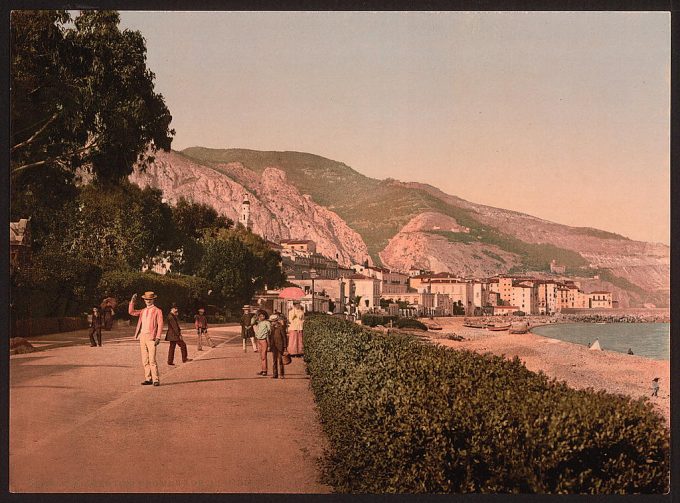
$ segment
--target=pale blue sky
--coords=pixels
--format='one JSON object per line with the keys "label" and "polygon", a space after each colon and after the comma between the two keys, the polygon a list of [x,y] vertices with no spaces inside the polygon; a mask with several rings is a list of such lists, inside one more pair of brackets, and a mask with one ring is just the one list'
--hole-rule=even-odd
{"label": "pale blue sky", "polygon": [[636,239],[670,243],[670,164],[670,14],[659,12],[496,13],[246,12],[121,12],[122,26],[139,30],[147,40],[149,68],[156,73],[156,89],[165,96],[177,134],[172,147],[178,150],[191,146],[305,151],[340,161],[370,177],[426,182],[471,201],[519,211],[564,224],[597,227]]}

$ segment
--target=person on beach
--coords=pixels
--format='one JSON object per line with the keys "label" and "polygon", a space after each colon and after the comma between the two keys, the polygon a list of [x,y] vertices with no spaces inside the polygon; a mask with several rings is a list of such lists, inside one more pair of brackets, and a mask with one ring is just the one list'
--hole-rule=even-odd
{"label": "person on beach", "polygon": [[198,313],[194,316],[195,322],[195,327],[197,331],[197,351],[202,351],[202,336],[205,336],[206,340],[210,345],[214,349],[215,345],[210,338],[208,334],[208,329],[207,318],[204,313],[205,312],[204,308],[199,308]]}
{"label": "person on beach", "polygon": [[165,340],[170,342],[167,363],[172,366],[174,365],[175,346],[179,346],[181,351],[182,361],[184,363],[192,361],[192,359],[188,358],[188,352],[186,343],[182,338],[181,329],[179,325],[178,314],[178,307],[174,302],[168,315],[168,329],[166,335]]}
{"label": "person on beach", "polygon": [[267,360],[268,340],[271,330],[271,325],[268,319],[268,313],[264,310],[258,310],[256,315],[252,320],[251,324],[253,325],[256,340],[260,354],[261,368],[259,375],[266,376],[267,374]]}
{"label": "person on beach", "polygon": [[246,352],[247,350],[247,341],[250,340],[254,352],[259,352],[255,340],[255,336],[254,331],[252,325],[252,320],[253,316],[250,305],[244,305],[243,310],[244,312],[240,321],[241,327],[241,331],[243,342],[243,351]]}
{"label": "person on beach", "polygon": [[163,326],[163,317],[161,309],[154,305],[157,297],[153,291],[146,291],[142,297],[146,305],[145,309],[137,310],[134,307],[137,296],[136,292],[129,301],[128,311],[130,315],[139,317],[135,331],[135,339],[139,339],[142,359],[145,375],[145,380],[140,384],[160,386],[158,368],[156,358],[156,350],[161,338]]}
{"label": "person on beach", "polygon": [[653,379],[652,384],[652,395],[650,396],[658,397],[659,385],[659,378],[657,377]]}
{"label": "person on beach", "polygon": [[284,379],[284,372],[283,355],[287,353],[287,344],[288,342],[285,327],[285,320],[276,313],[270,316],[269,320],[271,324],[271,330],[268,343],[272,353],[273,378],[279,378]]}
{"label": "person on beach", "polygon": [[305,315],[304,310],[299,301],[295,301],[288,314],[289,330],[288,353],[294,357],[299,357],[303,355],[304,348],[303,345],[303,331]]}
{"label": "person on beach", "polygon": [[[89,336],[91,344],[91,347],[102,346],[102,336],[103,316],[98,307],[93,307],[92,312],[92,319],[90,323],[90,327]],[[96,343],[95,340],[95,333],[96,335]]]}

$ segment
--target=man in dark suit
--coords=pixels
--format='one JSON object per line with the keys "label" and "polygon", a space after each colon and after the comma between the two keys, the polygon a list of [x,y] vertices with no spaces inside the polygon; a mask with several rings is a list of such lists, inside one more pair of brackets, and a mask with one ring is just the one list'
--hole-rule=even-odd
{"label": "man in dark suit", "polygon": [[186,344],[182,338],[180,325],[177,317],[178,313],[177,305],[173,303],[167,318],[168,324],[168,329],[166,335],[165,340],[170,342],[168,357],[168,365],[174,365],[174,357],[176,344],[180,347],[183,363],[188,362],[193,360],[189,358]]}
{"label": "man in dark suit", "polygon": [[[92,318],[90,325],[89,337],[92,347],[102,346],[102,335],[103,317],[98,307],[93,307]],[[96,336],[96,342],[95,339],[95,334]]]}

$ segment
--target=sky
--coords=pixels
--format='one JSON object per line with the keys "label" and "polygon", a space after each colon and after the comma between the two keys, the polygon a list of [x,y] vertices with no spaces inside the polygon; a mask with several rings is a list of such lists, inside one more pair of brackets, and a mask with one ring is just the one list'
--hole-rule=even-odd
{"label": "sky", "polygon": [[339,161],[368,176],[429,183],[448,193],[478,203],[519,211],[562,224],[600,228],[640,240],[670,244],[670,14],[660,12],[121,12],[121,27],[140,31],[147,41],[147,65],[156,75],[156,91],[162,93],[173,117],[175,151],[192,146],[309,152]]}

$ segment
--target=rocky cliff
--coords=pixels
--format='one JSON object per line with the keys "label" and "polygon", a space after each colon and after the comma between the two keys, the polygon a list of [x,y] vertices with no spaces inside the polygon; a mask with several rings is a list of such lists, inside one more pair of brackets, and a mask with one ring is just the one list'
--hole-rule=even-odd
{"label": "rocky cliff", "polygon": [[150,186],[162,190],[166,200],[173,204],[181,197],[211,206],[217,211],[235,221],[239,220],[244,196],[249,196],[252,231],[270,240],[278,241],[282,239],[310,239],[316,242],[318,252],[343,264],[348,265],[366,260],[368,256],[368,250],[360,235],[349,227],[337,214],[317,204],[308,196],[300,194],[296,187],[288,183],[284,172],[273,167],[269,168],[258,174],[239,163],[232,163],[210,167],[195,162],[175,152],[158,152],[153,163],[143,171],[136,169],[130,177],[131,181],[142,187]]}
{"label": "rocky cliff", "polygon": [[496,246],[479,243],[451,242],[446,236],[446,232],[468,234],[470,229],[459,224],[454,218],[434,212],[426,212],[415,217],[404,226],[399,233],[390,240],[387,246],[380,254],[381,261],[388,267],[405,271],[412,267],[439,272],[449,272],[464,277],[487,277],[508,271],[511,267],[519,265],[521,261],[517,255],[505,251]]}

